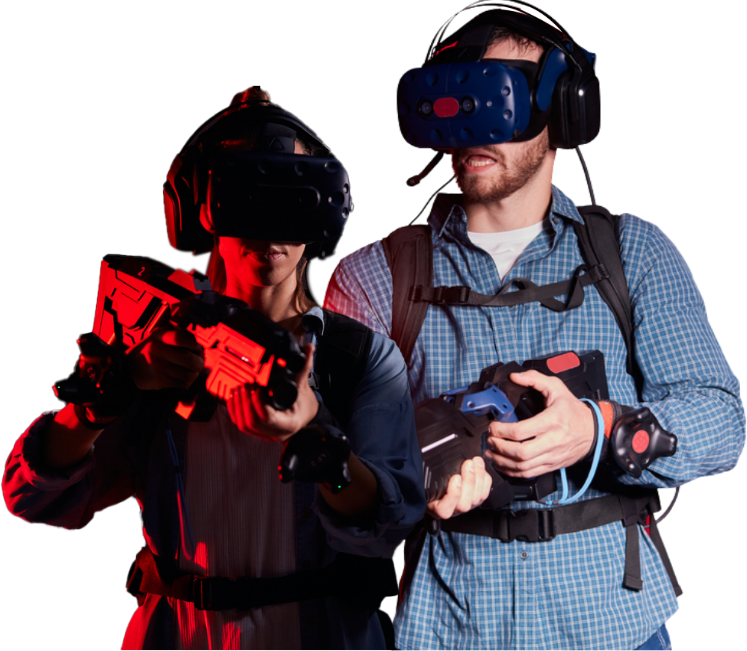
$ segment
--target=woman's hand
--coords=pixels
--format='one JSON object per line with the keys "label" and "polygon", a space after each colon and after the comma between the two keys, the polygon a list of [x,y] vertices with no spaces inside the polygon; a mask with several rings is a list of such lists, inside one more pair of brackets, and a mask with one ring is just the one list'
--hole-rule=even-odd
{"label": "woman's hand", "polygon": [[229,416],[234,424],[244,433],[268,440],[283,442],[302,429],[317,415],[319,403],[307,381],[313,365],[314,346],[307,343],[304,347],[306,362],[304,368],[294,377],[298,387],[298,395],[292,407],[282,412],[262,402],[260,392],[247,385],[235,389],[227,404]]}
{"label": "woman's hand", "polygon": [[127,361],[133,381],[140,390],[156,390],[166,388],[189,388],[204,368],[204,352],[192,333],[183,329],[155,328],[150,336],[127,352]]}

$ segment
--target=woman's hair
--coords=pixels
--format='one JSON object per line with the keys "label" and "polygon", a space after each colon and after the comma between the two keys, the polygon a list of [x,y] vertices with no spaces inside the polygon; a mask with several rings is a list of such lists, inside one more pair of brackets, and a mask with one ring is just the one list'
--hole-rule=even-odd
{"label": "woman's hair", "polygon": [[[225,263],[219,251],[217,234],[214,245],[210,256],[206,273],[209,279],[213,290],[221,293],[225,291],[227,282],[226,278]],[[255,147],[257,139],[263,128],[261,123],[245,130],[234,139],[223,139],[214,146],[220,149],[251,149]],[[305,292],[305,273],[308,260],[304,255],[299,262],[296,269],[297,285],[294,298],[295,306],[300,312],[304,312],[317,303]],[[253,86],[242,92],[236,94],[231,101],[231,106],[244,103],[253,106],[270,106],[270,94],[258,86]],[[310,142],[305,142],[300,133],[297,140],[306,155],[323,155],[327,152]]]}

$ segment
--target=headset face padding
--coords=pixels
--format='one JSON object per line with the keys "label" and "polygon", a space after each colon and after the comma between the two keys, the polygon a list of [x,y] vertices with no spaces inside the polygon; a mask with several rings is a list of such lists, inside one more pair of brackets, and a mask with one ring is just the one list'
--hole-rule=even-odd
{"label": "headset face padding", "polygon": [[[529,14],[498,9],[484,12],[438,44],[435,54],[421,67],[404,73],[398,88],[398,109],[400,129],[404,138],[415,147],[449,149],[524,141],[534,138],[548,125],[551,146],[561,148],[572,148],[591,141],[598,133],[600,126],[600,107],[599,84],[594,72],[594,55],[587,52],[551,25]],[[494,27],[502,27],[543,45],[544,51],[538,64],[522,60],[493,60],[484,58]]]}
{"label": "headset face padding", "polygon": [[[212,117],[195,132],[173,162],[164,185],[164,203],[169,241],[177,249],[201,254],[212,249],[215,237],[200,224],[200,208],[207,203],[210,193],[210,213],[215,235],[307,243],[305,255],[309,257],[325,257],[333,252],[353,206],[350,193],[350,183],[345,169],[313,131],[293,115],[278,106],[254,103],[232,106]],[[242,141],[251,132],[257,148],[245,150],[221,146],[222,141]],[[321,151],[322,155],[310,156],[292,153],[296,138]]]}

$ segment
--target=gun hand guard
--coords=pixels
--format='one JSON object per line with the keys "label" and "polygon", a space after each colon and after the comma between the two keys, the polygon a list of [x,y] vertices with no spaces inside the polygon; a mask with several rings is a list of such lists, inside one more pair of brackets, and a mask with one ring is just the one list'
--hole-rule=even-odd
{"label": "gun hand guard", "polygon": [[[171,308],[171,323],[190,331],[205,351],[205,365],[208,371],[190,390],[191,395],[204,390],[219,400],[226,402],[235,388],[246,384],[254,384],[260,392],[263,402],[281,411],[291,408],[297,397],[296,373],[303,368],[305,357],[293,335],[258,312],[249,308],[242,302],[211,291],[204,291],[182,300]],[[177,413],[188,419],[203,421],[208,412],[193,407],[194,401],[198,396],[183,401],[177,406]]]}

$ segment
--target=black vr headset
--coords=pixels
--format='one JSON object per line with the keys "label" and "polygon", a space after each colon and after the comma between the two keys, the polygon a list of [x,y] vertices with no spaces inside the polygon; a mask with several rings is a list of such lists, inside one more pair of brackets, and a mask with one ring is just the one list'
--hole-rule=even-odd
{"label": "black vr headset", "polygon": [[[353,207],[348,176],[343,166],[314,132],[296,117],[275,104],[257,99],[231,105],[208,120],[192,135],[171,165],[164,187],[164,202],[169,241],[174,248],[199,254],[212,250],[215,236],[200,223],[200,206],[208,203],[215,233],[220,236],[306,243],[306,258],[325,257],[333,252]],[[321,155],[294,154],[296,140],[321,151]],[[242,150],[241,140],[252,140],[252,146]]]}
{"label": "black vr headset", "polygon": [[[549,125],[550,146],[569,149],[592,141],[600,129],[600,105],[599,84],[594,71],[595,56],[577,45],[559,24],[547,14],[523,1],[516,4],[532,7],[549,18],[558,28],[514,6],[498,2],[490,2],[486,5],[501,7],[484,12],[450,36],[442,38],[451,20],[444,25],[436,36],[423,67],[408,71],[399,82],[397,98],[400,130],[406,141],[416,147],[443,150],[531,140]],[[542,45],[545,49],[539,61],[483,59],[495,27],[502,27]],[[473,3],[468,10],[483,3]]]}

